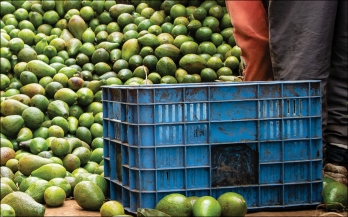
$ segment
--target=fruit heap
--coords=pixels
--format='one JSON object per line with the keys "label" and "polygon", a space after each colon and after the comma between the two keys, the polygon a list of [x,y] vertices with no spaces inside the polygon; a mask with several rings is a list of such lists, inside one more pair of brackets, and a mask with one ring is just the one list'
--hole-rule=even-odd
{"label": "fruit heap", "polygon": [[67,197],[73,197],[82,208],[90,210],[100,210],[102,216],[110,215],[111,210],[117,210],[111,215],[124,214],[123,206],[114,201],[104,202],[108,191],[107,183],[103,177],[103,130],[102,85],[132,85],[226,81],[240,81],[240,49],[235,43],[231,21],[226,9],[224,0],[131,0],[124,2],[111,0],[3,0],[0,3],[0,92],[1,113],[0,122],[1,166],[1,215],[34,216],[42,216],[45,212],[44,202],[49,206],[60,206]]}
{"label": "fruit heap", "polygon": [[[166,196],[157,203],[155,209],[168,215],[169,216],[209,216],[221,216],[242,217],[246,215],[247,211],[247,203],[241,195],[237,193],[233,192],[227,192],[219,196],[217,199],[210,196],[205,196],[199,197],[195,196],[187,197],[181,194],[175,193],[170,194]],[[156,215],[159,216],[164,216],[162,215]]]}
{"label": "fruit heap", "polygon": [[[69,88],[76,92],[82,86],[89,86],[96,95],[101,85],[123,84],[208,82],[218,80],[234,80],[233,75],[239,75],[240,48],[235,43],[231,21],[224,5],[226,1],[132,1],[132,5],[118,3],[114,0],[98,1],[62,1],[44,0],[42,1],[3,1],[1,7],[1,26],[2,30],[1,45],[1,58],[2,90],[17,89],[27,84],[34,83],[40,84],[46,91],[46,86],[52,82],[58,82],[65,88]],[[49,87],[53,93],[62,86],[54,85]],[[14,94],[16,90],[11,90],[5,95]],[[38,92],[42,93],[43,89],[36,86]],[[73,81],[66,81],[73,77]]]}
{"label": "fruit heap", "polygon": [[1,213],[7,216],[16,213],[17,216],[42,216],[45,212],[44,203],[50,206],[61,206],[66,198],[73,197],[82,208],[90,210],[100,210],[103,215],[115,206],[124,213],[122,206],[113,200],[101,207],[108,193],[107,184],[103,176],[103,130],[102,85],[131,85],[167,83],[209,82],[219,79],[225,81],[237,80],[240,51],[234,40],[230,18],[222,1],[155,0],[143,1],[136,0],[123,2],[112,0],[2,0],[0,4],[1,28],[0,65],[1,117],[0,121],[1,151]]}

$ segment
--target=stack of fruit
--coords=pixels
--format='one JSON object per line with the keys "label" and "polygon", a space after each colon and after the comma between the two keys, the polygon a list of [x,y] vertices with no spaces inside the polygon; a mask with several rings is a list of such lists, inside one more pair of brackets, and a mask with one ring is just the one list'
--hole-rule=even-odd
{"label": "stack of fruit", "polygon": [[5,206],[10,205],[17,215],[42,216],[45,211],[43,202],[50,206],[61,206],[66,197],[73,197],[82,208],[92,210],[99,210],[107,196],[107,184],[103,176],[103,133],[102,85],[128,85],[214,81],[219,78],[228,80],[234,75],[238,75],[240,49],[235,44],[232,25],[223,1],[159,1],[129,1],[125,4],[114,0],[61,0],[7,0],[1,2],[0,11],[1,41],[0,58],[1,124],[0,128],[1,144],[1,187],[2,211],[9,216],[12,210]]}
{"label": "stack of fruit", "polygon": [[218,199],[208,196],[197,197],[197,196],[186,197],[183,195],[177,193],[173,193],[166,196],[158,202],[155,209],[164,213],[170,216],[198,216],[221,216],[242,217],[246,215],[247,211],[247,203],[241,195],[233,192],[226,192],[218,197]]}
{"label": "stack of fruit", "polygon": [[107,194],[107,185],[103,177],[103,130],[102,85],[130,85],[209,82],[219,81],[242,81],[238,77],[240,69],[240,49],[235,43],[231,21],[226,9],[224,0],[128,0],[126,4],[112,0],[1,0],[0,5],[0,91],[1,115],[0,119],[1,169],[1,196],[2,210],[7,210],[6,216],[13,212],[3,204],[11,204],[17,215],[34,216],[44,214],[43,202],[50,206],[60,206],[66,197],[73,196],[81,207],[99,211]]}

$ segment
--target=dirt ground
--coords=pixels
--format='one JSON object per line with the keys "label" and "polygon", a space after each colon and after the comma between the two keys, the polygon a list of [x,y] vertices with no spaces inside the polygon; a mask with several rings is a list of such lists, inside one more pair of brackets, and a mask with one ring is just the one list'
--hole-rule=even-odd
{"label": "dirt ground", "polygon": [[[286,217],[284,216],[295,217],[327,217],[331,216],[338,217],[348,217],[348,212],[340,213],[329,213],[322,209],[309,209],[311,210],[306,209],[306,210],[283,211],[261,212],[257,212],[249,213],[245,216],[250,217],[274,217],[279,216]],[[100,213],[97,211],[88,211],[84,210],[77,204],[75,200],[67,199],[61,207],[53,208],[46,207],[45,216],[100,216]]]}

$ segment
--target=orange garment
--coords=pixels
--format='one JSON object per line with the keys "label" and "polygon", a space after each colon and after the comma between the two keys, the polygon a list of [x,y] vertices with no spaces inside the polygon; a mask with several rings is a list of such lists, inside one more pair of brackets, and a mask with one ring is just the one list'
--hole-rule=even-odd
{"label": "orange garment", "polygon": [[241,56],[244,58],[246,65],[245,73],[244,81],[268,81],[273,80],[273,76],[271,60],[269,48],[269,31],[267,14],[261,0],[244,1],[234,0],[226,0],[226,7],[231,18],[232,24],[234,27],[234,35],[237,45],[241,48],[242,52]]}

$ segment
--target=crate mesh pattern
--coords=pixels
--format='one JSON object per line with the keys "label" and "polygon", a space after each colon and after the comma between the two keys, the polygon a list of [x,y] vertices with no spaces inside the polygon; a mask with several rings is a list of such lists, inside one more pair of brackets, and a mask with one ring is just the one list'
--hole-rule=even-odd
{"label": "crate mesh pattern", "polygon": [[189,196],[202,196],[209,195],[218,198],[221,194],[231,191],[241,194],[247,202],[249,210],[256,210],[310,206],[315,206],[321,203],[322,176],[322,142],[320,81],[315,81],[283,82],[204,83],[196,84],[129,86],[103,86],[104,166],[104,175],[109,184],[110,199],[121,201],[126,210],[135,213],[138,208],[154,208],[158,201],[170,193],[179,193]]}

